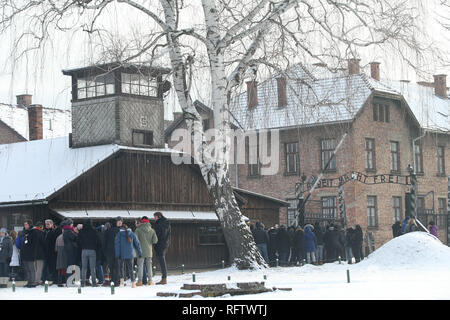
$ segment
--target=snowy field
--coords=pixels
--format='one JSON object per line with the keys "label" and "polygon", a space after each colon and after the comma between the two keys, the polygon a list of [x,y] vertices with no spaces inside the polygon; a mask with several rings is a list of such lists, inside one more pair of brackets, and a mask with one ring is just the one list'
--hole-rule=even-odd
{"label": "snowy field", "polygon": [[[319,266],[308,265],[301,267],[282,267],[259,271],[241,271],[230,268],[196,274],[196,283],[202,284],[211,283],[227,283],[231,286],[235,286],[236,282],[265,281],[267,287],[292,288],[292,291],[278,291],[261,294],[231,297],[227,296],[216,298],[203,298],[199,296],[185,300],[197,299],[282,300],[355,300],[394,300],[398,299],[405,300],[413,299],[424,300],[450,300],[450,249],[434,237],[425,233],[414,232],[392,240],[380,248],[359,264],[336,263]],[[133,289],[129,286],[115,289],[115,294],[111,295],[109,288],[101,287],[93,288],[89,287],[83,288],[81,294],[77,294],[77,288],[59,288],[51,285],[48,293],[44,293],[44,287],[31,288],[17,288],[14,294],[11,289],[0,289],[0,300],[25,299],[95,300],[112,299],[122,300],[161,299],[165,300],[178,298],[157,297],[156,292],[190,292],[179,289],[185,283],[192,283],[192,274],[169,276],[167,286],[144,286]],[[347,269],[350,270],[350,283],[347,283]],[[268,280],[263,280],[265,274]],[[159,281],[158,275],[154,280]],[[226,280],[229,275],[231,280]]]}

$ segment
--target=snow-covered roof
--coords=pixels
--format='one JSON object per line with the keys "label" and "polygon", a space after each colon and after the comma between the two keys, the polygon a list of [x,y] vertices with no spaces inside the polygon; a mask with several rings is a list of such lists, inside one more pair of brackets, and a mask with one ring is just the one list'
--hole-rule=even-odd
{"label": "snow-covered roof", "polygon": [[427,129],[448,131],[450,127],[448,115],[450,107],[450,99],[444,99],[434,95],[434,89],[416,84],[385,80],[377,81],[363,74],[349,75],[342,71],[334,73],[325,68],[314,66],[307,70],[303,65],[295,65],[285,72],[287,105],[279,107],[276,76],[258,84],[258,104],[254,107],[247,107],[247,93],[243,92],[235,97],[231,104],[231,111],[234,117],[233,122],[245,130],[270,129],[297,126],[305,126],[338,122],[352,121],[356,116],[372,93],[377,92],[392,95],[403,96],[415,117],[423,128]]}
{"label": "snow-covered roof", "polygon": [[354,76],[347,76],[324,79],[318,79],[312,82],[302,79],[287,79],[286,83],[287,97],[287,106],[278,107],[277,78],[269,79],[258,85],[258,105],[251,108],[247,107],[247,93],[240,94],[232,103],[231,112],[244,130],[264,129],[317,124],[352,120],[372,92],[363,76],[358,75]]}
{"label": "snow-covered roof", "polygon": [[450,119],[449,115],[450,111],[450,99],[437,96],[434,92],[434,88],[421,85],[414,83],[410,83],[399,81],[388,80],[382,79],[380,82],[392,88],[401,94],[404,98],[422,127],[425,129],[441,131],[450,131]]}
{"label": "snow-covered roof", "polygon": [[[143,210],[64,210],[66,209],[61,210],[55,209],[56,212],[63,217],[75,219],[89,218],[96,219],[108,219],[115,218],[119,216],[125,219],[137,219],[146,216],[152,218],[155,211]],[[165,217],[170,220],[183,221],[218,221],[217,214],[213,211],[203,212],[199,212],[188,210],[184,211],[160,211],[163,215]]]}
{"label": "snow-covered roof", "polygon": [[[70,110],[57,109],[44,107],[42,116],[43,118],[43,138],[46,139],[68,136],[71,131],[71,114]],[[0,104],[0,120],[1,120],[21,135],[28,140],[29,138],[29,127],[28,112],[26,107],[6,104]]]}
{"label": "snow-covered roof", "polygon": [[167,149],[136,148],[111,144],[79,148],[69,148],[69,137],[59,137],[61,138],[38,140],[0,145],[0,203],[32,201],[44,200],[58,190],[113,154],[120,150],[142,150],[160,153],[173,153],[178,151]]}

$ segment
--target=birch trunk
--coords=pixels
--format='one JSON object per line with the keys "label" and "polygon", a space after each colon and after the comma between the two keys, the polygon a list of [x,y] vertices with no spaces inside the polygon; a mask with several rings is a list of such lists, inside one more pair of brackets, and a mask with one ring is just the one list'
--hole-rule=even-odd
{"label": "birch trunk", "polygon": [[[178,42],[172,33],[168,32],[168,39],[173,75],[174,87],[185,117],[188,128],[193,133],[194,141],[194,156],[197,160],[209,193],[213,201],[216,214],[220,222],[228,248],[231,263],[239,269],[267,267],[265,261],[257,248],[250,230],[243,217],[235,198],[229,177],[228,164],[231,142],[227,95],[227,82],[223,60],[223,55],[217,47],[220,40],[219,34],[216,30],[217,24],[217,15],[215,9],[210,1],[205,0],[203,3],[209,43],[207,45],[210,67],[212,91],[212,107],[214,111],[215,133],[214,156],[210,153],[205,141],[201,118],[193,104],[190,98],[185,85],[185,77],[182,56]],[[162,0],[161,4],[164,10],[166,22],[170,30],[175,30],[176,16],[173,10],[176,6],[170,1]]]}

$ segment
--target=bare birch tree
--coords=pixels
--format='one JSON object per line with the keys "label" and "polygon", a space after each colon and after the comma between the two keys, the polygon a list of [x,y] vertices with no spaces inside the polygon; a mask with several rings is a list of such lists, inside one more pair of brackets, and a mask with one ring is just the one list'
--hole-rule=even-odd
{"label": "bare birch tree", "polygon": [[[65,32],[76,29],[88,33],[100,49],[95,52],[100,58],[130,63],[134,61],[169,61],[172,71],[173,88],[184,115],[189,129],[193,134],[195,155],[212,199],[228,245],[231,262],[239,268],[254,268],[266,265],[255,244],[234,197],[229,175],[228,163],[231,142],[230,133],[230,106],[234,93],[240,90],[245,80],[254,78],[257,70],[261,74],[271,71],[277,73],[297,62],[323,62],[338,69],[343,59],[356,57],[358,50],[373,50],[379,48],[398,55],[409,65],[416,66],[421,62],[421,52],[427,47],[420,42],[421,29],[417,22],[421,12],[420,1],[356,0],[335,1],[327,0],[200,0],[194,1],[172,0],[149,1],[125,0],[50,0],[33,1],[0,0],[0,27],[3,34],[20,25],[16,46],[28,50],[42,47],[43,43],[57,32]],[[209,82],[205,84],[209,89],[210,106],[213,110],[216,133],[213,153],[206,141],[200,116],[193,104],[191,93],[195,73],[207,76]],[[105,26],[104,20],[111,12],[107,10],[113,6],[127,12],[138,13],[149,20],[134,34],[127,33],[120,38]]]}

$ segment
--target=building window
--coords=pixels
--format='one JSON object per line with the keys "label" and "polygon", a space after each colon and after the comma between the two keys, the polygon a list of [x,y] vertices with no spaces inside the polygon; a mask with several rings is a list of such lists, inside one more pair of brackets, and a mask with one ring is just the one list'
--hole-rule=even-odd
{"label": "building window", "polygon": [[365,141],[365,154],[366,170],[373,171],[375,170],[375,140],[373,139],[367,138]]}
{"label": "building window", "polygon": [[401,204],[402,202],[402,198],[400,197],[394,196],[393,199],[393,220],[394,222],[398,221],[402,221],[402,208]]}
{"label": "building window", "polygon": [[336,219],[338,218],[337,209],[337,197],[335,196],[326,196],[328,197],[323,197],[321,198],[322,204],[322,217],[326,219]]}
{"label": "building window", "polygon": [[286,153],[286,173],[290,174],[299,173],[299,160],[298,143],[286,143],[285,147]]}
{"label": "building window", "polygon": [[115,93],[114,74],[110,73],[108,74],[95,76],[85,77],[81,77],[77,79],[77,99],[83,99],[113,94]]}
{"label": "building window", "polygon": [[122,93],[130,94],[135,95],[146,96],[157,97],[158,93],[158,88],[156,79],[150,76],[141,74],[134,74],[122,73],[121,76]]}
{"label": "building window", "polygon": [[414,147],[414,155],[415,159],[416,171],[415,172],[419,173],[423,173],[422,156],[422,148],[420,144],[415,144]]}
{"label": "building window", "polygon": [[248,146],[249,172],[249,176],[259,176],[260,174],[260,170],[261,166],[260,165],[259,144],[259,135],[257,135],[256,142],[254,140],[256,139],[253,139],[247,138]]}
{"label": "building window", "polygon": [[391,164],[391,171],[397,172],[401,171],[399,170],[400,166],[400,159],[399,146],[399,142],[395,142],[391,141],[390,144]]}
{"label": "building window", "polygon": [[295,217],[297,213],[297,200],[295,199],[290,199],[288,200],[289,206],[287,210],[287,225],[290,226],[294,224],[296,219],[295,218]]}
{"label": "building window", "polygon": [[210,125],[209,121],[210,123],[209,119],[203,119],[202,121],[203,131],[206,132],[209,128],[210,130]]}
{"label": "building window", "polygon": [[378,226],[377,213],[377,197],[375,196],[367,196],[367,213],[368,223],[368,227],[376,227]]}
{"label": "building window", "polygon": [[387,122],[387,124],[390,120],[389,107],[389,105],[385,104],[377,103],[373,105],[373,120],[376,121],[383,122]]}
{"label": "building window", "polygon": [[441,175],[445,175],[445,147],[442,146],[438,146],[437,152],[438,158],[438,174]]}
{"label": "building window", "polygon": [[199,228],[199,244],[202,245],[221,245],[225,244],[223,233],[220,227],[218,226],[202,226],[200,227]]}
{"label": "building window", "polygon": [[421,196],[417,197],[417,214],[425,214],[425,197]]}
{"label": "building window", "polygon": [[333,157],[331,161],[330,160],[331,157],[336,147],[336,140],[334,139],[326,139],[321,141],[321,167],[324,172],[328,162],[330,162],[328,167],[325,171],[331,171],[336,170],[336,156]]}
{"label": "building window", "polygon": [[153,132],[151,131],[137,130],[133,130],[132,137],[132,141],[134,146],[152,146],[153,144]]}

